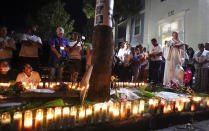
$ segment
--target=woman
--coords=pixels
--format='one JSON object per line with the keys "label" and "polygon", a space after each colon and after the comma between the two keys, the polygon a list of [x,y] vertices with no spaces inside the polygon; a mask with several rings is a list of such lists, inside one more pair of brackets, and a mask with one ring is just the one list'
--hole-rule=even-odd
{"label": "woman", "polygon": [[184,64],[185,56],[185,47],[182,41],[180,41],[178,37],[178,33],[177,32],[173,32],[172,35],[173,38],[166,44],[164,53],[165,61],[166,61],[165,63],[164,80],[163,84],[167,87],[169,87],[173,84],[177,85],[178,86],[184,86],[184,81],[183,83],[184,75],[184,71],[182,67],[183,62]]}

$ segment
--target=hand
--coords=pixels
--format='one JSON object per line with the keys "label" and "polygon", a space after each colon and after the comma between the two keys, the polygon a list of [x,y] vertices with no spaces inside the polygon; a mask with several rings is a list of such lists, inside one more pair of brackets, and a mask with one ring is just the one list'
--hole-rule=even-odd
{"label": "hand", "polygon": [[77,42],[78,44],[81,40],[79,37],[77,40]]}
{"label": "hand", "polygon": [[65,47],[65,46],[62,42],[60,45],[61,47]]}

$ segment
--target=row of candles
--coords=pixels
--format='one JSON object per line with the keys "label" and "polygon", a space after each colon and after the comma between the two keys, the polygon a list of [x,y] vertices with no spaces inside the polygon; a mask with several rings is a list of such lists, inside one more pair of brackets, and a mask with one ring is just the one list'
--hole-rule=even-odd
{"label": "row of candles", "polygon": [[113,82],[113,87],[145,87],[147,84],[143,82],[137,83],[139,82]]}
{"label": "row of candles", "polygon": [[129,101],[125,102],[118,103],[120,102],[110,103],[101,103],[93,105],[90,105],[86,107],[82,106],[78,107],[73,106],[71,107],[59,107],[43,109],[32,110],[28,110],[23,113],[21,112],[16,112],[12,115],[8,112],[3,113],[0,118],[1,118],[1,124],[4,125],[14,123],[15,128],[19,130],[33,130],[31,129],[40,130],[46,127],[49,131],[51,129],[72,128],[76,126],[81,126],[90,124],[94,123],[98,123],[110,121],[122,120],[127,119],[131,117],[140,117],[143,113],[147,113],[154,114],[159,113],[166,114],[174,112],[191,111],[197,111],[203,109],[209,109],[209,98],[194,97],[190,99],[188,98],[182,98],[175,101],[166,101],[163,99],[160,100],[156,99],[150,99],[146,104],[144,100]]}
{"label": "row of candles", "polygon": [[[52,89],[52,90],[56,88],[56,86],[59,86],[60,84],[60,82],[46,82],[32,83],[28,83],[24,82],[22,83],[26,89],[37,89],[37,88],[41,89],[45,88],[46,89]],[[81,88],[80,83],[64,82],[64,84],[66,84],[69,90],[72,89],[72,90],[76,90],[80,91],[84,89],[84,87],[82,87]],[[10,83],[0,83],[0,87],[9,87],[10,85]]]}

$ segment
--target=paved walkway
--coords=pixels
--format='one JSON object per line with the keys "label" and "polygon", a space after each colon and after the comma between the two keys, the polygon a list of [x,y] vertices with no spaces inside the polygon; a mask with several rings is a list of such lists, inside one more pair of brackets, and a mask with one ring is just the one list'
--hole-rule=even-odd
{"label": "paved walkway", "polygon": [[205,120],[207,121],[203,121],[192,124],[189,124],[179,125],[167,128],[159,130],[155,130],[158,131],[209,131],[209,120]]}

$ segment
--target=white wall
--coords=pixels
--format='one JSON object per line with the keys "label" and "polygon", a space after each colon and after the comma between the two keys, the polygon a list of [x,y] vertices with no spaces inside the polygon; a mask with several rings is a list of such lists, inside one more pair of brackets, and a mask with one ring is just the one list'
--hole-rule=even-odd
{"label": "white wall", "polygon": [[151,38],[155,38],[159,39],[159,28],[158,30],[159,21],[161,21],[165,19],[169,19],[168,12],[174,10],[174,15],[169,17],[175,19],[175,15],[176,15],[183,12],[185,13],[184,18],[184,42],[190,44],[188,45],[196,49],[197,49],[197,44],[201,42],[205,42],[209,41],[209,17],[208,13],[209,9],[209,0],[167,0],[163,2],[160,2],[160,0],[146,0],[145,7],[145,16],[144,43],[147,48],[148,46],[150,50],[152,47],[150,43]]}

